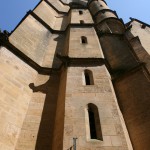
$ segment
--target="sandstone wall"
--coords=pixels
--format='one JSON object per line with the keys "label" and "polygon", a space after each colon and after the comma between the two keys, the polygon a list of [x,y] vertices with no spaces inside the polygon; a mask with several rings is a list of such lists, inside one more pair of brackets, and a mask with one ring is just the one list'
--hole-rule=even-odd
{"label": "sandstone wall", "polygon": [[30,15],[19,25],[19,27],[13,33],[9,38],[10,43],[12,44],[36,63],[43,67],[53,67],[51,66],[58,68],[60,65],[60,61],[56,58],[54,59],[55,54],[58,50],[58,52],[62,50],[63,40],[63,35],[53,34],[40,23],[34,18]]}
{"label": "sandstone wall", "polygon": [[23,122],[27,112],[28,108],[32,95],[32,91],[29,86],[29,84],[35,80],[37,73],[37,72],[30,67],[4,47],[0,47],[0,99],[0,121],[1,119],[0,128],[0,149],[5,150],[14,150],[22,128]]}
{"label": "sandstone wall", "polygon": [[[103,56],[100,44],[99,45],[99,41],[95,31],[93,27],[85,28],[79,27],[75,27],[77,28],[71,28],[70,30],[69,47],[68,56],[78,58],[76,57],[81,58],[102,58]],[[82,43],[82,36],[86,37],[87,39],[87,43]]]}
{"label": "sandstone wall", "polygon": [[44,1],[42,1],[41,4],[36,7],[34,11],[40,18],[43,18],[41,19],[45,22],[52,28],[54,27],[56,19],[56,15],[57,17],[58,13]]}
{"label": "sandstone wall", "polygon": [[[128,149],[127,146],[122,126],[120,119],[119,111],[115,100],[111,86],[109,75],[107,73],[105,66],[98,66],[96,67],[69,67],[67,73],[66,93],[65,106],[65,118],[64,129],[63,150],[69,149],[73,144],[73,137],[77,137],[77,149],[84,149],[88,150],[99,149],[108,149],[108,148],[117,150]],[[86,116],[86,108],[89,103],[95,104],[98,108],[100,119],[102,131],[103,141],[95,139],[91,139],[89,136],[88,123],[87,124],[88,119]],[[93,73],[94,85],[85,85],[84,80],[85,80],[83,74],[85,69],[90,69]]]}
{"label": "sandstone wall", "polygon": [[64,12],[68,12],[69,10],[69,6],[65,5],[64,5],[58,0],[48,0],[48,2],[49,2],[59,11]]}
{"label": "sandstone wall", "polygon": [[60,14],[50,6],[44,1],[42,1],[40,5],[38,5],[34,11],[39,17],[53,29],[56,30],[65,30],[68,25],[70,22],[70,13],[66,14]]}
{"label": "sandstone wall", "polygon": [[42,75],[38,75],[35,82],[30,82],[33,84],[32,88],[33,92],[32,96],[26,116],[24,120],[22,128],[15,150],[33,150],[38,149],[47,150],[52,148],[53,133],[55,120],[56,115],[55,117],[57,102],[58,93],[60,76],[56,74],[49,76]]}
{"label": "sandstone wall", "polygon": [[65,95],[66,91],[66,84],[67,70],[65,67],[61,75],[60,80],[59,90],[57,103],[56,113],[55,122],[54,120],[55,125],[53,133],[52,150],[62,150],[63,148],[64,143],[63,142],[64,125],[64,121],[65,109],[66,102],[65,101],[66,93]]}
{"label": "sandstone wall", "polygon": [[[83,20],[85,24],[86,23],[93,23],[93,20],[90,14],[89,10],[79,9],[72,9],[71,14],[71,23],[80,23],[80,20]],[[79,15],[79,11],[82,11],[84,13],[80,15]]]}
{"label": "sandstone wall", "polygon": [[148,133],[150,130],[150,119],[149,121],[150,115],[150,108],[149,110],[150,103],[149,99],[150,95],[149,88],[150,90],[150,83],[149,85],[150,78],[148,74],[145,70],[144,68],[139,68],[141,69],[135,71],[124,77],[114,82],[114,84],[120,107],[125,119],[126,123],[134,149],[137,150],[145,149],[145,150],[149,149],[149,142],[150,136]]}
{"label": "sandstone wall", "polygon": [[[131,30],[126,32],[126,36],[132,46],[135,53],[140,61],[145,63],[145,65],[148,71],[150,72],[150,48],[149,50],[150,45],[149,38],[150,40],[149,35],[150,31],[149,27],[144,25],[141,23],[137,21],[132,21],[130,25],[132,25],[132,26]],[[142,26],[145,26],[143,29]]]}
{"label": "sandstone wall", "polygon": [[142,25],[142,24],[136,21],[134,21],[130,24],[132,25],[131,32],[135,37],[138,36],[139,36],[141,43],[144,48],[147,52],[149,55],[150,53],[150,35],[149,37],[150,32],[150,28],[149,27],[145,27],[143,30]]}
{"label": "sandstone wall", "polygon": [[133,53],[132,55],[132,48],[130,46],[129,42],[122,36],[117,36],[105,35],[101,37],[100,36],[100,41],[103,49],[104,55],[106,58],[109,64],[111,69],[109,70],[115,73],[119,73],[124,72],[133,68],[138,64],[136,60],[136,55],[135,57]]}

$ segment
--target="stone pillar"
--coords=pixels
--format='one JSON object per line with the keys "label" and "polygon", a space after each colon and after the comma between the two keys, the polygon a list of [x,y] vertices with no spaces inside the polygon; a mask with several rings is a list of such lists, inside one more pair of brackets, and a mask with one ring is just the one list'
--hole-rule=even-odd
{"label": "stone pillar", "polygon": [[[100,44],[94,27],[91,20],[87,19],[90,14],[88,10],[84,9],[73,9],[72,12],[71,19],[74,24],[77,24],[77,26],[71,26],[69,33],[68,44],[68,48],[65,52],[65,58],[67,55],[66,63],[68,60],[68,64],[66,78],[65,104],[63,144],[63,150],[70,149],[73,147],[72,140],[74,136],[78,138],[76,145],[78,150],[108,149],[108,147],[114,149],[121,149],[128,150],[127,141],[125,137],[127,133],[124,129],[124,122],[120,120],[122,117],[115,98],[114,93],[112,86],[110,77],[105,65],[104,60],[102,49]],[[92,138],[91,135],[88,110],[88,105],[93,105],[97,107],[99,119],[96,119],[95,126],[99,126],[99,130],[101,127],[102,137],[100,138]],[[86,84],[86,80],[85,73],[87,71],[91,72],[92,76],[88,78],[93,78],[92,84]],[[82,18],[85,23],[80,25],[79,18]],[[87,40],[81,41],[83,36]],[[96,131],[97,133],[101,131]],[[82,14],[84,17],[83,19]]]}

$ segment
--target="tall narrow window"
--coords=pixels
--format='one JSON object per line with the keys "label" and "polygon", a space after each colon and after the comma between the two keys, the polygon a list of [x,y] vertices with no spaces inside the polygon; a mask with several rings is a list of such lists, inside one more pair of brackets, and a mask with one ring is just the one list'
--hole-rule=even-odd
{"label": "tall narrow window", "polygon": [[79,15],[82,15],[83,13],[83,11],[81,10],[79,10]]}
{"label": "tall narrow window", "polygon": [[92,71],[88,70],[86,70],[84,71],[85,81],[85,85],[93,85],[94,84]]}
{"label": "tall narrow window", "polygon": [[87,44],[87,37],[83,36],[81,38],[81,43],[83,44]]}
{"label": "tall narrow window", "polygon": [[89,117],[89,121],[90,129],[90,133],[91,139],[97,139],[96,127],[95,122],[95,118],[94,113],[91,109],[90,107],[88,111]]}
{"label": "tall narrow window", "polygon": [[103,140],[102,135],[101,127],[100,124],[100,120],[97,106],[91,103],[89,104],[88,105],[88,109],[89,123],[90,135],[90,139],[92,139]]}

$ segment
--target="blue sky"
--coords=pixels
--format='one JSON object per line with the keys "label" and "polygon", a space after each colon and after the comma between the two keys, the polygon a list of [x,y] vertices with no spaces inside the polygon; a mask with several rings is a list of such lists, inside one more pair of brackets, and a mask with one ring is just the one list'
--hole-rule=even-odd
{"label": "blue sky", "polygon": [[[19,22],[25,15],[27,11],[31,9],[32,10],[40,0],[1,0],[0,7],[0,29],[3,30],[8,30],[9,32],[12,31]],[[149,24],[150,24],[150,14],[149,10],[150,4],[150,0],[109,0],[105,0],[109,6],[112,10],[116,10],[119,16],[119,17],[123,19],[125,23],[129,21],[129,17],[132,17],[140,20]]]}

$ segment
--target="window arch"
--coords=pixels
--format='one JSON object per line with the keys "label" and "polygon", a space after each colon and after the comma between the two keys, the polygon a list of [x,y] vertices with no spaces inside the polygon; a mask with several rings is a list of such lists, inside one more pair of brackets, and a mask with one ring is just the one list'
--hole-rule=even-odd
{"label": "window arch", "polygon": [[85,71],[84,69],[84,75],[85,81],[85,85],[94,85],[93,75],[92,71],[86,69]]}
{"label": "window arch", "polygon": [[97,106],[91,103],[90,102],[87,106],[88,117],[89,121],[89,128],[90,132],[88,133],[90,133],[89,137],[91,137],[88,139],[92,139],[103,140],[101,127],[100,122],[99,114]]}
{"label": "window arch", "polygon": [[87,44],[88,43],[87,38],[88,37],[82,36],[81,37],[81,43],[83,44]]}

